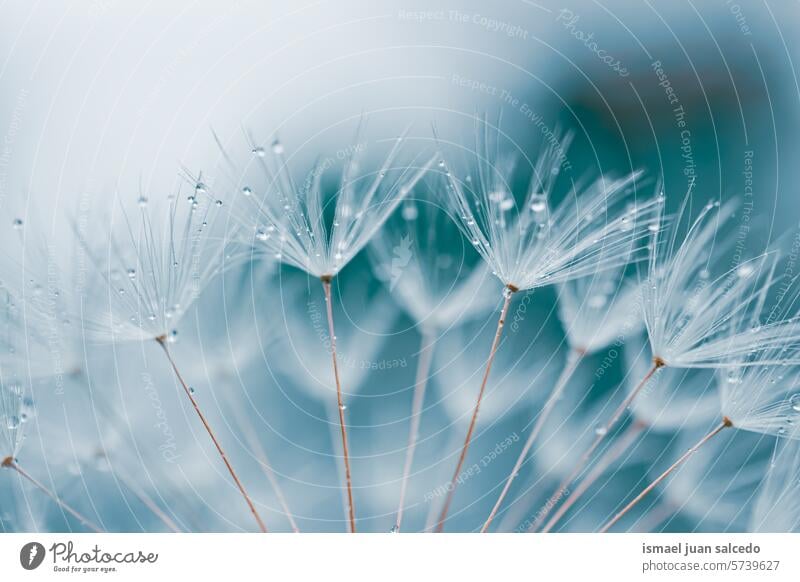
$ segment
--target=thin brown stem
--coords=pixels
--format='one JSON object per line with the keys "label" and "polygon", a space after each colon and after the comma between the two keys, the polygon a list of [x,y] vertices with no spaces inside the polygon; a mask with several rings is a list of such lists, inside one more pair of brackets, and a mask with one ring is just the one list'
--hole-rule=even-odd
{"label": "thin brown stem", "polygon": [[603,454],[592,469],[565,501],[542,529],[540,533],[547,533],[556,525],[561,518],[602,475],[609,467],[613,463],[632,445],[642,432],[646,425],[640,422],[635,422],[624,432],[610,449]]}
{"label": "thin brown stem", "polygon": [[495,517],[508,493],[513,482],[527,458],[531,448],[556,404],[561,397],[565,388],[578,366],[584,354],[584,350],[572,349],[568,357],[567,364],[560,374],[553,389],[539,414],[524,446],[520,453],[512,470],[506,480],[505,485],[487,519],[481,529],[481,533],[485,533]]}
{"label": "thin brown stem", "polygon": [[104,530],[62,500],[52,491],[19,466],[15,460],[11,457],[7,457],[0,464],[0,466],[14,470],[38,489],[54,501],[56,504],[75,518],[82,524],[96,533],[104,533]]}
{"label": "thin brown stem", "polygon": [[256,508],[228,459],[226,454],[201,410],[189,387],[181,375],[167,346],[166,339],[162,336],[155,339],[163,350],[179,382],[215,446],[235,484],[246,502],[258,525],[261,532],[266,533],[267,529]]}
{"label": "thin brown stem", "polygon": [[399,532],[401,526],[408,483],[418,438],[420,422],[428,378],[433,355],[434,339],[430,332],[422,332],[421,343],[417,368],[412,406],[407,448],[401,484],[401,488],[394,531]]}
{"label": "thin brown stem", "polygon": [[689,449],[676,461],[628,504],[607,523],[603,527],[599,533],[605,533],[634,507],[656,487],[695,453],[701,447],[725,428],[733,426],[731,421],[726,416],[720,424]]}
{"label": "thin brown stem", "polygon": [[349,527],[351,533],[356,533],[355,513],[352,489],[352,482],[347,434],[344,413],[344,408],[336,348],[336,340],[332,307],[331,277],[325,276],[321,278],[325,295],[326,307],[329,330],[333,368],[337,393],[338,413],[342,443],[345,469],[348,506]]}
{"label": "thin brown stem", "polygon": [[660,358],[654,358],[652,366],[639,383],[626,397],[614,412],[606,425],[597,431],[597,435],[591,445],[581,457],[575,467],[562,481],[543,507],[537,518],[530,527],[530,531],[536,531],[552,510],[562,498],[569,485],[581,474],[595,451],[619,421],[625,411],[657,371],[666,365]]}
{"label": "thin brown stem", "polygon": [[499,345],[512,296],[518,289],[508,284],[503,290],[504,300],[494,338],[478,395],[464,443],[453,476],[448,484],[448,492],[436,528],[436,533],[442,533],[456,487],[457,480],[463,467],[476,423],[480,407],[496,353]]}

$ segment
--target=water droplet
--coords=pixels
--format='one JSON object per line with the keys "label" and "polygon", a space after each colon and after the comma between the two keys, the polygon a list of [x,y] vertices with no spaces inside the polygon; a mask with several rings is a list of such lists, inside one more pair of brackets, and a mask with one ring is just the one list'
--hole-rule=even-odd
{"label": "water droplet", "polygon": [[604,426],[600,426],[596,428],[595,429],[595,434],[598,436],[605,436],[607,433],[607,428]]}
{"label": "water droplet", "polygon": [[223,206],[223,201],[219,199],[218,198],[215,202],[215,204],[218,208],[219,207]]}
{"label": "water droplet", "polygon": [[17,429],[20,425],[20,421],[18,417],[14,415],[12,415],[7,418],[7,428],[11,430]]}
{"label": "water droplet", "polygon": [[202,182],[197,182],[195,186],[195,192],[200,194],[204,193],[208,190],[207,189],[206,185]]}
{"label": "water droplet", "polygon": [[346,410],[347,406],[345,404],[341,404],[339,407],[341,411],[342,411]]}
{"label": "water droplet", "polygon": [[265,151],[263,147],[255,147],[252,149],[252,153],[258,157],[263,158],[265,155]]}
{"label": "water droplet", "polygon": [[21,229],[23,225],[23,221],[19,218],[15,218],[12,223],[13,228],[17,230]]}
{"label": "water droplet", "polygon": [[168,334],[167,341],[169,343],[176,343],[178,339],[178,331],[174,329]]}
{"label": "water droplet", "polygon": [[148,203],[148,198],[144,196],[140,196],[137,201],[138,205],[141,207],[146,207]]}
{"label": "water droplet", "polygon": [[278,140],[275,140],[272,144],[271,148],[272,148],[273,153],[277,154],[281,154],[285,152],[283,144]]}
{"label": "water droplet", "polygon": [[252,195],[252,189],[249,187],[245,186],[242,190],[242,194],[245,196],[249,196],[248,197]]}
{"label": "water droplet", "polygon": [[546,196],[543,194],[534,194],[531,198],[530,208],[534,213],[538,213],[542,212],[547,209]]}
{"label": "water droplet", "polygon": [[652,232],[658,232],[660,228],[660,224],[657,222],[653,222],[648,225],[648,230]]}
{"label": "water droplet", "polygon": [[190,386],[189,389],[190,394],[195,394],[196,391],[194,387],[192,386]]}
{"label": "water droplet", "polygon": [[588,298],[587,302],[589,306],[596,309],[604,307],[607,303],[608,299],[605,295],[597,294],[599,295],[594,295]]}
{"label": "water droplet", "polygon": [[134,280],[136,277],[136,270],[132,268],[129,268],[126,273],[129,279]]}
{"label": "water droplet", "polygon": [[402,216],[405,220],[410,221],[415,220],[418,216],[418,210],[415,204],[405,204],[402,211]]}
{"label": "water droplet", "polygon": [[792,395],[789,400],[792,410],[796,412],[800,412],[800,393],[795,393],[797,394]]}
{"label": "water droplet", "polygon": [[444,168],[445,166],[445,162],[444,160],[440,160],[438,163],[438,165],[440,168]]}
{"label": "water droplet", "polygon": [[754,273],[754,269],[753,264],[747,263],[738,267],[736,273],[739,278],[746,278]]}
{"label": "water droplet", "polygon": [[394,525],[390,530],[390,533],[399,533],[400,529],[398,525]]}
{"label": "water droplet", "polygon": [[509,198],[504,198],[499,204],[499,206],[500,210],[505,211],[509,210],[514,207],[514,203],[513,199]]}
{"label": "water droplet", "polygon": [[503,297],[507,299],[511,297],[513,295],[513,291],[507,286],[503,288],[503,292],[502,293]]}

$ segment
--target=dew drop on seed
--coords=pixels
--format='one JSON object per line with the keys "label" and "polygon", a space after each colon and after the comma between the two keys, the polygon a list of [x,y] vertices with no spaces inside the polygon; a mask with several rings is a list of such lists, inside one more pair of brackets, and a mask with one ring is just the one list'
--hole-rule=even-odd
{"label": "dew drop on seed", "polygon": [[535,213],[543,212],[546,208],[546,197],[542,194],[534,194],[531,199],[530,209]]}
{"label": "dew drop on seed", "polygon": [[792,410],[796,412],[800,412],[800,393],[796,393],[790,397],[790,403]]}
{"label": "dew drop on seed", "polygon": [[418,210],[416,206],[412,204],[408,204],[403,207],[402,216],[406,221],[412,221],[416,219],[418,215]]}

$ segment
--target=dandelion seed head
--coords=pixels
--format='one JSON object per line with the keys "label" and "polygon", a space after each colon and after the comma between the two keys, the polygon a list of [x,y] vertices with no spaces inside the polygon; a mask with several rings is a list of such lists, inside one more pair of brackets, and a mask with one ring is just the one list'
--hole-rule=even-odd
{"label": "dandelion seed head", "polygon": [[[265,181],[263,196],[245,196],[232,203],[231,215],[242,227],[245,232],[256,232],[254,244],[260,245],[277,260],[298,268],[317,277],[333,277],[348,264],[370,241],[434,161],[416,158],[408,165],[397,165],[402,140],[394,140],[390,151],[378,169],[365,173],[360,172],[361,160],[366,148],[361,142],[347,151],[338,190],[333,194],[322,182],[323,175],[330,166],[330,161],[319,162],[308,174],[302,183],[298,183],[284,154],[284,146],[278,141],[274,142],[269,157],[264,152],[264,162],[260,165]],[[261,233],[266,226],[272,228],[278,235],[266,237]]]}
{"label": "dandelion seed head", "polygon": [[519,205],[512,186],[517,164],[514,156],[497,153],[497,147],[490,143],[488,125],[484,122],[484,131],[478,133],[475,161],[477,181],[458,181],[452,173],[447,174],[449,199],[462,230],[503,284],[523,290],[562,282],[626,264],[641,250],[648,227],[659,215],[656,200],[642,202],[633,214],[620,208],[630,193],[639,173],[635,173],[620,179],[604,176],[587,185],[578,183],[560,204],[552,205],[551,198],[572,134],[560,135],[546,147],[536,162],[526,195]]}

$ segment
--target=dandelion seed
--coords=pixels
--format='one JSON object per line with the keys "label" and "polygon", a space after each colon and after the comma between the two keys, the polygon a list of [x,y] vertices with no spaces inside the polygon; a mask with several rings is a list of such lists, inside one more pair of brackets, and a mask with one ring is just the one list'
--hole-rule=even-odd
{"label": "dandelion seed", "polygon": [[[394,140],[391,151],[379,169],[372,175],[359,175],[360,161],[364,148],[352,148],[344,165],[339,191],[335,195],[335,199],[328,197],[322,185],[323,164],[313,169],[302,188],[296,185],[285,158],[283,145],[276,140],[272,148],[273,158],[262,165],[267,180],[266,195],[260,200],[245,197],[244,204],[232,209],[232,216],[247,230],[256,230],[266,225],[273,227],[279,236],[259,240],[259,244],[278,260],[315,276],[321,280],[326,299],[326,307],[343,450],[348,498],[350,531],[355,532],[355,518],[348,447],[331,301],[331,281],[369,242],[433,162],[429,161],[416,168],[415,161],[401,168],[394,167],[403,140]],[[330,200],[335,207],[331,226],[325,218],[324,210]]]}
{"label": "dandelion seed", "polygon": [[[550,199],[572,135],[557,136],[537,159],[524,201],[518,205],[511,189],[516,162],[512,157],[495,155],[496,147],[489,143],[489,125],[485,120],[477,141],[479,183],[469,185],[456,181],[449,167],[445,167],[454,214],[469,219],[457,221],[460,227],[504,286],[503,303],[496,333],[474,409],[473,420],[477,417],[513,293],[567,281],[625,265],[640,251],[650,223],[657,218],[659,205],[654,199],[639,206],[635,219],[618,207],[630,192],[639,172],[620,179],[601,177],[586,188],[575,186],[566,201],[551,209]],[[474,426],[472,421],[451,482],[453,486],[463,466]],[[441,532],[455,491],[455,485],[448,492],[437,528]],[[587,216],[607,218],[603,221],[587,220]]]}
{"label": "dandelion seed", "polygon": [[749,531],[764,533],[788,533],[800,531],[800,439],[785,439],[776,443],[772,463],[763,480],[754,504],[750,520]]}
{"label": "dandelion seed", "polygon": [[[712,248],[720,226],[731,216],[734,206],[730,204],[722,207],[712,204],[706,206],[689,226],[684,240],[679,245],[677,240],[679,220],[667,245],[654,233],[654,242],[651,246],[647,280],[643,284],[643,315],[653,360],[652,366],[613,414],[606,425],[607,432],[615,427],[631,404],[656,373],[665,367],[684,368],[726,368],[734,366],[761,366],[799,362],[796,347],[800,339],[800,327],[791,321],[772,321],[752,333],[753,322],[761,313],[767,293],[774,283],[776,253],[767,253],[733,267],[712,281],[701,273],[709,264],[708,251]],[[579,475],[606,435],[598,435],[570,476],[570,481],[560,485],[559,489],[566,486]],[[783,346],[782,358],[773,350],[777,346]],[[546,508],[539,522],[550,512]],[[740,277],[743,267],[747,275]]]}

